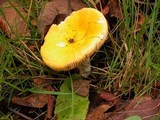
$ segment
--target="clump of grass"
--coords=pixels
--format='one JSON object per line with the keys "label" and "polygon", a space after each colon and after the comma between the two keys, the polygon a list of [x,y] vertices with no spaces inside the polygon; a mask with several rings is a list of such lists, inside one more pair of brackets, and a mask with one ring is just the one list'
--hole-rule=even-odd
{"label": "clump of grass", "polygon": [[[119,29],[120,33],[120,38],[124,47],[124,54],[121,54],[124,62],[121,66],[122,70],[121,71],[122,75],[121,80],[122,78],[122,87],[126,85],[130,85],[129,89],[133,88],[137,96],[138,95],[143,95],[150,92],[152,88],[159,79],[159,69],[155,69],[154,65],[158,67],[160,62],[158,57],[160,54],[158,49],[160,46],[159,41],[160,36],[158,34],[158,28],[160,27],[158,24],[158,17],[157,17],[159,13],[160,1],[155,1],[154,5],[153,5],[149,2],[144,3],[140,4],[136,3],[133,1],[128,1],[128,4],[126,1],[122,0],[122,2],[124,13],[125,18],[124,19],[124,24],[125,25],[121,24]],[[138,22],[136,18],[138,13],[141,13],[145,15],[144,21],[139,31],[136,30],[135,24]],[[143,6],[143,12],[142,10],[141,12],[142,8]]]}
{"label": "clump of grass", "polygon": [[[122,4],[124,16],[124,19],[117,21],[117,25],[113,27],[118,29],[110,31],[116,31],[110,35],[111,45],[110,44],[98,54],[102,52],[105,53],[103,61],[105,61],[103,67],[104,68],[97,68],[93,67],[93,76],[98,74],[98,75],[102,76],[100,83],[100,87],[102,86],[110,91],[112,90],[116,92],[118,89],[114,87],[114,83],[118,81],[119,86],[118,91],[121,90],[122,94],[126,94],[133,90],[136,96],[147,94],[150,94],[152,89],[157,85],[155,84],[159,81],[160,73],[159,75],[160,69],[160,61],[159,57],[160,53],[159,49],[160,45],[160,37],[159,30],[160,26],[159,22],[160,22],[158,17],[159,13],[160,1],[156,1],[153,3],[147,2],[137,3],[134,1],[128,1],[122,0]],[[144,19],[143,23],[139,29],[137,29],[136,24],[140,20],[136,17],[140,13],[144,15]]]}

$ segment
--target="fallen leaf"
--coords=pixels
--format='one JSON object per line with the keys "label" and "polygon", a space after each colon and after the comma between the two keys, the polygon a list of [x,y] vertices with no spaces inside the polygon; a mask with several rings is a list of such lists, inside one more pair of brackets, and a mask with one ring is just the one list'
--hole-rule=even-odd
{"label": "fallen leaf", "polygon": [[31,44],[27,44],[28,48],[33,52],[36,51],[37,47],[36,45]]}
{"label": "fallen leaf", "polygon": [[[50,97],[50,99],[54,99],[54,96],[49,95],[47,94],[43,94],[31,93],[31,94],[25,97],[13,97],[12,99],[12,103],[16,103],[15,104],[24,106],[36,108],[40,108],[44,107],[44,104],[45,106],[48,102],[48,98]],[[54,89],[49,85],[47,86],[42,89],[50,91],[54,91]],[[41,85],[40,83],[37,85]]]}
{"label": "fallen leaf", "polygon": [[119,19],[123,19],[124,18],[121,2],[120,4],[119,0],[109,0],[108,5],[107,5],[109,8],[109,13],[110,15],[115,17]]}
{"label": "fallen leaf", "polygon": [[100,95],[100,97],[106,100],[107,101],[111,101],[112,102],[116,100],[118,98],[113,94],[108,92],[102,91]]}
{"label": "fallen leaf", "polygon": [[[23,8],[18,5],[19,4],[13,1],[11,3],[11,1],[9,2],[5,2],[2,4],[1,5],[0,10],[1,8],[0,21],[0,29],[3,29],[1,30],[9,36],[7,37],[16,38],[18,36],[22,37],[29,36],[30,36],[30,32],[28,28],[27,30],[27,25],[26,23],[21,16],[22,15],[26,20],[27,15],[25,11],[24,12]],[[19,12],[19,13],[17,12],[18,10]],[[19,14],[20,12],[21,14],[21,15]]]}
{"label": "fallen leaf", "polygon": [[4,47],[0,45],[0,56],[1,56],[4,50]]}
{"label": "fallen leaf", "polygon": [[23,98],[19,97],[13,97],[12,99],[12,103],[13,103],[24,106],[37,108],[41,108],[45,105],[47,104],[48,100],[48,95],[46,94],[35,94],[33,93],[28,96]]}
{"label": "fallen leaf", "polygon": [[90,111],[87,116],[86,120],[104,120],[104,112],[111,107],[109,104],[104,103],[100,105]]}
{"label": "fallen leaf", "polygon": [[36,19],[32,19],[31,22],[32,27],[33,26],[37,26],[37,20]]}
{"label": "fallen leaf", "polygon": [[105,16],[106,15],[109,13],[109,7],[107,5],[103,8],[102,12]]}
{"label": "fallen leaf", "polygon": [[77,80],[75,81],[74,81],[73,85],[73,89],[76,94],[82,96],[87,96],[89,93],[89,85],[90,81],[86,80]]}
{"label": "fallen leaf", "polygon": [[142,13],[138,13],[138,23],[139,25],[143,25],[144,21],[145,21],[145,17]]}
{"label": "fallen leaf", "polygon": [[103,99],[100,95],[101,94],[95,93],[91,93],[90,96],[90,103],[88,112],[87,116],[87,120],[104,120],[105,116],[105,112],[114,107],[115,105],[116,104],[112,102],[108,102]]}
{"label": "fallen leaf", "polygon": [[145,21],[145,17],[142,13],[138,13],[136,16],[138,17],[136,17],[137,19],[135,21],[134,27],[135,25],[135,30],[134,31],[136,32],[140,30],[141,30],[141,28],[143,24]]}
{"label": "fallen leaf", "polygon": [[70,4],[71,8],[75,11],[79,10],[85,7],[89,7],[84,3],[83,4],[82,0],[70,0]]}
{"label": "fallen leaf", "polygon": [[115,112],[107,118],[105,119],[110,120],[123,120],[128,117],[135,115],[141,116],[140,117],[144,120],[150,120],[154,118],[158,115],[158,113],[160,110],[160,99],[151,99],[153,98],[146,96],[142,96],[144,97],[137,97],[130,101],[128,105],[125,106],[127,107],[123,107],[125,108],[120,110],[122,111],[117,111]]}
{"label": "fallen leaf", "polygon": [[151,91],[152,96],[155,98],[157,98],[160,94],[160,82],[157,82],[155,85],[155,87],[154,85]]}
{"label": "fallen leaf", "polygon": [[0,28],[2,31],[3,32],[6,34],[8,34],[9,37],[10,35],[9,29],[5,20],[0,16]]}
{"label": "fallen leaf", "polygon": [[0,5],[1,5],[7,1],[8,0],[0,0]]}
{"label": "fallen leaf", "polygon": [[159,80],[156,84],[156,88],[160,89],[160,83]]}
{"label": "fallen leaf", "polygon": [[45,86],[51,84],[52,82],[52,80],[46,80],[46,77],[44,76],[38,76],[40,77],[36,76],[38,77],[32,78],[32,80],[35,86],[40,87],[38,86],[45,85]]}
{"label": "fallen leaf", "polygon": [[57,24],[63,20],[64,20],[64,18],[68,16],[71,12],[71,10],[69,6],[69,0],[52,0],[49,2],[47,2],[45,6],[43,6],[40,12],[40,15],[38,17],[38,30],[39,30],[41,34],[41,38],[43,39],[51,25],[53,24]]}
{"label": "fallen leaf", "polygon": [[151,118],[158,113],[160,109],[160,108],[158,108],[160,105],[160,99],[156,99],[154,100],[150,97],[145,96],[143,97],[138,97],[130,101],[130,103],[126,106],[125,111],[129,111],[128,114],[129,116],[134,114],[137,115],[138,115],[147,120],[153,119]]}

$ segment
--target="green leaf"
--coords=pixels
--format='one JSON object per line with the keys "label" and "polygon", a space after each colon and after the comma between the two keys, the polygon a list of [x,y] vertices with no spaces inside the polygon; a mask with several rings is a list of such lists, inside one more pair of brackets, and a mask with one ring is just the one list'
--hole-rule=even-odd
{"label": "green leaf", "polygon": [[73,81],[80,79],[82,79],[77,75],[72,75],[72,76],[66,79],[60,88],[60,92],[67,93],[72,93],[70,94],[62,94],[58,95],[56,102],[55,110],[55,114],[57,115],[58,120],[85,120],[87,114],[88,108],[89,103],[88,96],[87,97],[83,97],[78,95],[74,93],[72,87],[73,89]]}
{"label": "green leaf", "polygon": [[140,116],[136,115],[135,116],[131,116],[125,119],[126,120],[142,120]]}

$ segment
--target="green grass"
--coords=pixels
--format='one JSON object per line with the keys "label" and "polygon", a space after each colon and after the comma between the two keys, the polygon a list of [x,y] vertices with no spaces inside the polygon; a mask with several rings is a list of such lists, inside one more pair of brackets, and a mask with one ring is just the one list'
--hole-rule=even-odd
{"label": "green grass", "polygon": [[[99,82],[100,86],[104,87],[110,91],[114,89],[114,91],[120,91],[124,94],[128,93],[132,90],[134,90],[136,96],[147,94],[151,94],[151,91],[159,80],[160,74],[160,51],[159,53],[160,41],[159,43],[160,37],[159,30],[160,26],[159,21],[160,23],[159,13],[160,1],[156,0],[154,4],[147,1],[143,2],[140,4],[136,4],[133,0],[129,1],[122,0],[122,4],[124,16],[124,19],[117,21],[117,25],[111,30],[111,34],[108,39],[111,39],[111,46],[110,44],[105,48],[100,51],[97,55],[103,52],[105,56],[102,62],[107,67],[98,68],[98,66],[93,68],[93,76],[97,75],[102,77]],[[135,23],[138,22],[137,15],[140,12],[145,18],[143,24],[141,25],[141,29],[137,30],[135,27]],[[121,87],[119,88],[114,88],[114,83],[118,80]],[[102,81],[105,81],[106,84],[104,86]],[[98,65],[99,60],[95,60]]]}
{"label": "green grass", "polygon": [[[91,79],[98,81],[96,85],[100,88],[110,90],[118,96],[119,94],[124,95],[128,94],[132,89],[135,93],[135,96],[139,96],[147,94],[152,95],[151,91],[155,86],[157,82],[160,82],[160,48],[160,15],[159,11],[160,5],[160,0],[155,0],[155,4],[151,4],[146,0],[146,2],[138,5],[132,0],[126,1],[127,0],[122,0],[122,4],[124,13],[124,20],[117,20],[117,25],[111,28],[109,38],[111,41],[103,46],[99,52],[94,56],[92,63],[92,68]],[[66,76],[60,73],[54,73],[46,66],[42,64],[41,57],[39,52],[41,40],[37,28],[31,25],[31,19],[37,19],[39,12],[40,8],[40,4],[42,3],[45,4],[46,0],[40,2],[31,0],[22,0],[24,1],[18,0],[19,4],[24,7],[27,12],[28,10],[28,17],[24,19],[18,9],[14,8],[21,17],[26,21],[27,25],[31,31],[31,36],[28,36],[25,40],[18,36],[14,39],[7,38],[5,34],[0,31],[0,50],[1,48],[0,57],[0,104],[2,100],[6,102],[10,105],[12,97],[17,95],[24,94],[27,92],[37,92],[32,83],[32,78],[38,76],[42,76],[46,75],[47,77],[58,76],[56,77]],[[142,25],[140,30],[137,31],[135,28],[135,24],[137,21],[137,13],[141,13],[145,16],[145,20]],[[36,45],[36,50],[32,51],[28,48],[27,44]],[[119,88],[115,87],[117,80],[120,86]],[[50,94],[50,92],[44,91],[38,91],[42,93]],[[86,3],[91,5],[90,2],[85,0]],[[2,112],[4,111],[0,112],[0,116],[4,113]],[[1,9],[0,11],[1,15],[2,13]]]}

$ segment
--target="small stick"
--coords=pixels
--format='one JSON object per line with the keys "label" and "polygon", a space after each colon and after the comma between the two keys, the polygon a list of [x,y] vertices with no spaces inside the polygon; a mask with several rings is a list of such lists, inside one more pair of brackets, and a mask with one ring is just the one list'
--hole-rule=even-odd
{"label": "small stick", "polygon": [[34,120],[34,119],[23,114],[18,111],[15,110],[9,107],[8,108],[9,110],[15,114],[16,114],[23,118],[27,120]]}
{"label": "small stick", "polygon": [[[53,109],[54,103],[54,97],[52,95],[48,95],[48,99],[47,110],[47,114],[45,118],[45,120],[51,120],[52,118]],[[49,90],[53,90],[50,85],[49,87],[48,85]]]}

